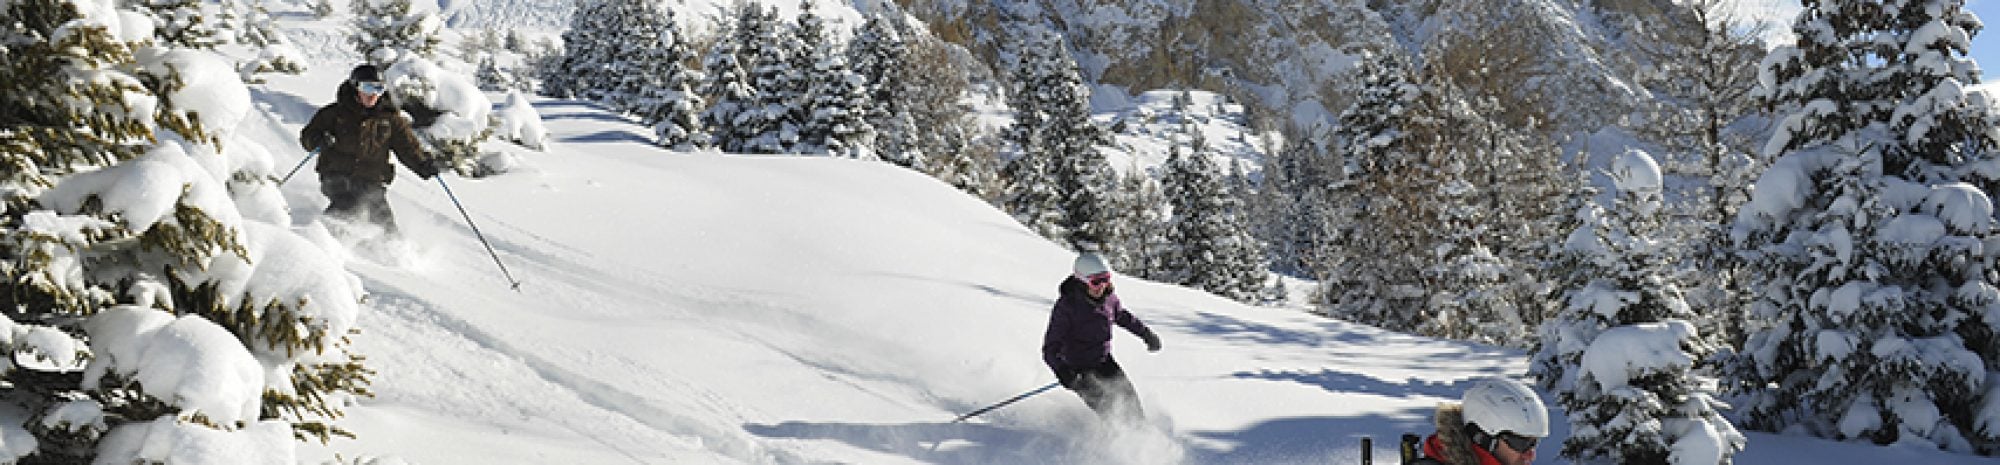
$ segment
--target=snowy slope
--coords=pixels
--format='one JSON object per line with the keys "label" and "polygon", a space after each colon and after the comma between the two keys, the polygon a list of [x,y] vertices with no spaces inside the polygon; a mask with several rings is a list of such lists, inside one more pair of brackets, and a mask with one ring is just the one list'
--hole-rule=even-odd
{"label": "snowy slope", "polygon": [[[1250,307],[1179,287],[1121,279],[1119,295],[1164,338],[1165,351],[1145,354],[1134,337],[1118,335],[1116,355],[1132,374],[1155,428],[1108,432],[1073,395],[1058,389],[964,424],[947,423],[956,415],[1051,382],[1037,350],[1057,279],[1067,272],[1071,256],[992,208],[924,176],[882,164],[833,159],[667,152],[646,145],[650,131],[577,101],[536,101],[552,135],[546,153],[493,143],[487,149],[516,152],[527,164],[525,170],[480,180],[445,178],[523,288],[513,293],[439,184],[402,172],[389,196],[414,250],[349,262],[370,294],[355,341],[377,374],[374,398],[356,400],[341,425],[360,436],[303,448],[309,460],[394,455],[415,464],[920,463],[1358,463],[1358,437],[1373,436],[1378,460],[1393,457],[1394,436],[1428,429],[1430,410],[1478,377],[1525,372],[1525,353],[1409,336],[1307,315],[1297,310]],[[336,56],[320,56],[307,76],[277,77],[252,92],[258,109],[238,130],[272,148],[277,166],[290,167],[305,154],[288,147],[314,107],[328,102],[347,65]],[[1985,463],[1991,459],[1754,433],[1739,464]],[[310,225],[324,204],[315,178],[302,174],[283,187],[297,224]],[[1541,445],[1541,463],[1560,463],[1554,441]],[[299,29],[332,33],[338,26],[304,22]]]}
{"label": "snowy slope", "polygon": [[[1522,373],[1521,353],[1390,333],[1282,309],[1249,307],[1177,287],[1124,279],[1119,292],[1165,339],[1165,351],[1146,355],[1132,337],[1120,336],[1116,354],[1131,372],[1160,432],[1103,432],[1073,395],[1057,390],[967,424],[946,424],[954,415],[1047,383],[1036,349],[1056,280],[1066,272],[1070,256],[989,207],[921,175],[879,164],[832,159],[665,152],[643,144],[645,130],[583,104],[542,100],[538,106],[554,137],[548,153],[522,152],[532,169],[484,180],[446,179],[524,287],[513,293],[437,184],[402,174],[390,199],[418,251],[407,266],[387,266],[362,258],[351,263],[371,294],[357,343],[378,374],[375,398],[359,400],[344,424],[361,438],[308,449],[312,457],[391,455],[422,464],[677,463],[1355,463],[1358,436],[1377,437],[1377,457],[1390,457],[1396,433],[1423,430],[1434,403],[1452,398],[1470,377]],[[1754,434],[1743,463],[1872,463],[1916,459],[1926,463],[1975,463],[1980,458]],[[278,78],[259,96],[265,103],[320,102],[340,71],[320,69],[300,78]],[[302,122],[309,107],[278,103],[244,128],[278,141]],[[322,206],[313,179],[303,176],[284,187],[301,222]],[[303,154],[280,153],[288,164]]]}

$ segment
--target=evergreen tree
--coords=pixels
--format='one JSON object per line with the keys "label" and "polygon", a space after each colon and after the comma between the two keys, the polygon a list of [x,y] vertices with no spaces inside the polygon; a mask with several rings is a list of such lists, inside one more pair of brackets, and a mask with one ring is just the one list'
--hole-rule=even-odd
{"label": "evergreen tree", "polygon": [[[1755,112],[1756,100],[1748,97],[1756,85],[1757,63],[1765,53],[1761,38],[1765,28],[1752,26],[1750,21],[1730,14],[1726,0],[1699,0],[1663,10],[1659,16],[1626,19],[1640,58],[1645,60],[1637,81],[1655,95],[1628,124],[1630,131],[1669,150],[1661,160],[1670,177],[1707,181],[1685,182],[1677,201],[1668,206],[1671,216],[1688,219],[1671,224],[1665,236],[1692,252],[1688,258],[1689,277],[1688,300],[1697,308],[1736,309],[1746,307],[1748,291],[1742,287],[1742,261],[1728,239],[1728,225],[1748,195],[1754,174],[1761,170],[1748,135],[1731,132],[1730,127]],[[1718,342],[1739,340],[1736,328],[1741,317],[1735,312],[1716,312],[1695,320],[1702,334]]]}
{"label": "evergreen tree", "polygon": [[[956,47],[917,29],[904,36],[910,47],[909,64],[903,71],[908,80],[893,99],[907,104],[911,131],[907,133],[908,151],[916,157],[932,157],[916,166],[958,188],[990,201],[999,197],[1001,192],[995,144],[973,144],[975,129],[968,108],[959,102],[971,86],[969,66],[978,66],[968,56],[964,61],[955,57]],[[894,124],[877,124],[885,132],[897,131]],[[893,151],[893,141],[877,145]]]}
{"label": "evergreen tree", "polygon": [[1116,179],[1098,146],[1109,142],[1109,134],[1090,120],[1088,88],[1083,83],[1076,64],[1055,34],[1043,32],[1027,43],[1013,76],[1010,101],[1018,117],[1007,138],[1019,146],[1026,158],[1040,158],[1052,187],[1055,224],[1050,238],[1066,242],[1076,250],[1096,250],[1107,245],[1115,233],[1107,210],[1110,205],[1109,190]]}
{"label": "evergreen tree", "polygon": [[[1324,152],[1317,137],[1308,135],[1280,149],[1270,148],[1265,151],[1272,154],[1262,159],[1261,178],[1254,201],[1249,205],[1257,237],[1268,245],[1272,272],[1316,279],[1329,279],[1320,275],[1327,268],[1324,258],[1330,247],[1331,226],[1327,192],[1333,181],[1329,178],[1308,172],[1308,166],[1319,165]],[[1274,141],[1266,147],[1278,145]]]}
{"label": "evergreen tree", "polygon": [[323,19],[330,17],[335,10],[331,0],[305,0],[305,4],[316,18]]}
{"label": "evergreen tree", "polygon": [[608,0],[586,0],[578,2],[568,29],[562,33],[563,52],[548,63],[555,65],[542,68],[543,94],[556,98],[596,100],[596,90],[604,88],[609,79],[608,67],[614,53],[614,42],[606,37],[610,34],[610,23],[603,20],[614,8]]}
{"label": "evergreen tree", "polygon": [[812,89],[808,94],[812,100],[810,107],[812,112],[803,129],[802,139],[807,147],[819,146],[829,155],[853,158],[878,159],[872,145],[875,134],[867,119],[867,110],[870,106],[863,78],[849,70],[841,54],[824,53],[813,74]]}
{"label": "evergreen tree", "polygon": [[[1572,236],[1570,252],[1578,259],[1578,287],[1566,290],[1564,310],[1541,327],[1540,350],[1536,353],[1531,371],[1559,398],[1577,429],[1564,443],[1563,456],[1584,463],[1605,462],[1635,464],[1730,463],[1729,457],[1743,448],[1744,438],[1716,412],[1723,405],[1702,388],[1708,381],[1692,374],[1697,364],[1710,350],[1690,323],[1697,316],[1684,300],[1681,283],[1670,270],[1680,261],[1674,243],[1662,240],[1663,184],[1660,168],[1646,153],[1631,151],[1614,161],[1610,175],[1618,186],[1614,207],[1607,211],[1586,199],[1580,227]],[[1699,457],[1712,447],[1676,447],[1682,442],[1718,441],[1720,457]],[[1608,365],[1585,360],[1624,360],[1630,371],[1604,372],[1590,371]],[[1652,350],[1632,350],[1635,344]]]}
{"label": "evergreen tree", "polygon": [[409,0],[371,0],[352,2],[353,24],[356,32],[350,39],[367,62],[385,68],[408,57],[435,58],[435,51],[441,40],[442,21],[433,13],[416,11]]}
{"label": "evergreen tree", "polygon": [[928,170],[927,154],[920,151],[912,140],[916,135],[917,129],[913,121],[911,92],[917,70],[913,68],[910,45],[904,38],[912,34],[899,12],[894,16],[875,14],[870,16],[849,44],[848,55],[854,73],[863,78],[868,105],[861,110],[868,123],[875,131],[874,147],[881,158],[897,165],[919,170]]}
{"label": "evergreen tree", "polygon": [[609,50],[609,58],[603,69],[606,74],[600,83],[602,95],[597,100],[608,108],[627,115],[639,115],[642,110],[641,94],[661,86],[662,76],[654,74],[667,55],[676,53],[663,38],[671,35],[672,26],[670,14],[654,0],[606,0],[606,16],[594,20],[603,22],[606,29],[599,38],[608,42],[601,45]]}
{"label": "evergreen tree", "polygon": [[475,72],[474,77],[481,90],[490,92],[512,90],[516,84],[511,82],[509,76],[503,72],[492,54],[485,54],[478,57],[478,66]]}
{"label": "evergreen tree", "polygon": [[802,69],[794,67],[793,56],[795,51],[803,48],[789,26],[777,20],[776,9],[762,10],[750,5],[750,13],[739,17],[737,35],[743,37],[741,56],[745,58],[748,81],[755,91],[749,104],[742,109],[731,126],[743,146],[743,152],[766,154],[792,153],[799,142],[805,90]]}
{"label": "evergreen tree", "polygon": [[[295,50],[285,35],[274,29],[276,21],[267,10],[264,3],[260,0],[250,5],[248,10],[237,30],[237,41],[249,46],[259,51],[258,57],[242,64],[239,69],[247,82],[258,82],[254,75],[269,73],[278,73],[295,75],[304,72],[304,66],[300,57],[294,56]],[[226,2],[222,7],[226,11],[234,9]]]}
{"label": "evergreen tree", "polygon": [[1017,47],[1018,61],[1010,74],[1008,102],[1014,113],[1013,121],[1002,136],[1015,151],[1002,167],[999,174],[1006,185],[1005,208],[1025,225],[1044,237],[1066,242],[1069,231],[1064,229],[1065,213],[1063,209],[1066,195],[1057,185],[1053,175],[1054,165],[1062,162],[1056,154],[1048,151],[1051,135],[1045,130],[1052,118],[1036,93],[1053,62],[1060,60],[1050,48],[1062,46],[1046,32],[1034,40],[1020,43]]}
{"label": "evergreen tree", "polygon": [[614,8],[620,18],[618,31],[614,31],[614,60],[608,68],[613,76],[606,104],[637,116],[642,124],[654,127],[660,145],[686,151],[707,140],[696,113],[701,106],[701,99],[690,90],[690,86],[701,81],[701,74],[687,66],[693,56],[677,27],[672,12],[649,0],[620,0]]}
{"label": "evergreen tree", "polygon": [[1173,209],[1168,239],[1175,246],[1164,261],[1167,271],[1163,277],[1173,278],[1175,282],[1241,301],[1250,301],[1256,298],[1263,285],[1262,249],[1258,248],[1238,215],[1242,206],[1213,160],[1213,155],[1197,135],[1191,145],[1193,152],[1184,156],[1177,146],[1171,149],[1162,181],[1164,193]]}
{"label": "evergreen tree", "polygon": [[1115,192],[1119,206],[1114,209],[1114,223],[1121,226],[1121,233],[1109,252],[1115,258],[1114,267],[1125,274],[1152,280],[1164,280],[1164,261],[1175,247],[1170,237],[1172,211],[1168,200],[1160,183],[1147,173],[1135,166],[1119,177],[1119,187]]}
{"label": "evergreen tree", "polygon": [[203,1],[199,0],[135,0],[126,3],[141,7],[140,12],[151,18],[154,24],[154,36],[167,46],[189,48],[211,49],[225,41],[215,24],[209,24],[201,10]]}
{"label": "evergreen tree", "polygon": [[740,153],[746,151],[747,142],[737,130],[736,122],[741,115],[748,111],[757,99],[757,90],[750,85],[748,72],[741,60],[749,42],[757,33],[744,27],[761,27],[756,22],[760,13],[752,4],[739,4],[730,18],[726,18],[719,26],[718,40],[713,44],[703,61],[705,68],[702,92],[712,104],[701,113],[702,125],[710,129],[711,141],[710,145],[726,152]]}
{"label": "evergreen tree", "polygon": [[1433,216],[1431,193],[1442,183],[1436,177],[1441,167],[1430,157],[1435,140],[1428,138],[1444,125],[1437,113],[1440,99],[1409,80],[1408,71],[1386,57],[1363,62],[1363,90],[1330,137],[1335,151],[1345,160],[1342,173],[1329,194],[1338,226],[1329,247],[1324,294],[1334,314],[1390,328],[1413,330],[1421,316],[1407,309],[1424,308],[1421,268],[1428,260],[1429,247],[1437,230],[1424,219]]}
{"label": "evergreen tree", "polygon": [[1887,443],[1924,441],[1955,452],[1991,446],[2000,432],[1973,407],[1996,401],[1984,377],[2000,365],[1992,330],[1997,300],[1994,271],[1979,244],[1995,241],[1990,200],[1982,186],[1991,186],[1996,140],[1994,109],[1964,89],[1979,80],[1974,63],[1963,55],[1981,23],[1957,0],[1928,2],[1808,1],[1794,26],[1796,43],[1774,50],[1763,62],[1760,95],[1778,109],[1780,125],[1763,150],[1774,159],[1750,202],[1739,212],[1731,238],[1752,254],[1753,288],[1761,291],[1750,311],[1746,344],[1728,375],[1728,385],[1745,396],[1746,426],[1766,430],[1799,429],[1815,435]]}
{"label": "evergreen tree", "polygon": [[1448,72],[1427,68],[1421,85],[1393,59],[1378,59],[1365,71],[1365,89],[1334,134],[1332,143],[1341,157],[1340,175],[1332,186],[1330,223],[1338,226],[1325,261],[1331,265],[1323,293],[1333,313],[1387,328],[1522,347],[1528,346],[1543,311],[1537,303],[1542,279],[1533,271],[1546,261],[1542,244],[1554,239],[1561,217],[1553,210],[1565,188],[1554,148],[1527,143],[1516,131],[1487,116],[1501,113],[1492,99],[1470,98],[1467,91],[1446,78]]}
{"label": "evergreen tree", "polygon": [[[253,142],[231,132],[245,115],[228,111],[227,101],[249,102],[249,92],[228,64],[157,38],[120,36],[145,27],[137,11],[86,9],[69,0],[21,0],[0,7],[0,35],[9,45],[0,66],[0,110],[9,116],[0,128],[0,251],[3,321],[16,336],[0,346],[8,360],[42,360],[35,364],[4,364],[0,396],[25,412],[0,425],[5,437],[34,436],[28,455],[0,461],[31,463],[136,462],[140,457],[99,456],[98,441],[109,434],[140,435],[166,449],[215,450],[245,447],[236,433],[275,424],[303,438],[347,434],[330,424],[348,394],[366,395],[369,372],[348,346],[360,295],[339,263],[290,229],[291,221]],[[178,394],[175,380],[227,380],[245,371],[273,378],[250,384],[263,392]],[[170,339],[183,345],[211,337],[229,338],[240,344],[161,346],[165,363],[127,356],[133,346]],[[189,400],[213,395],[235,403],[226,406]],[[179,100],[189,95],[205,96],[201,102]],[[286,266],[252,267],[268,261]],[[263,445],[288,452],[289,445]]]}

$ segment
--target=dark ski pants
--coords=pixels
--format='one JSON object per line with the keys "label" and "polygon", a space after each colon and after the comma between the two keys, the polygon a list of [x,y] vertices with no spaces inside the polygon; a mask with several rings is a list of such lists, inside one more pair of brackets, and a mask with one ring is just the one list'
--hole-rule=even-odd
{"label": "dark ski pants", "polygon": [[1134,387],[1116,361],[1107,357],[1105,362],[1095,367],[1084,369],[1076,391],[1088,406],[1104,418],[1117,418],[1136,421],[1145,418]]}
{"label": "dark ski pants", "polygon": [[342,176],[323,176],[321,180],[321,191],[330,201],[325,211],[326,215],[353,222],[363,221],[381,226],[387,234],[395,234],[398,230],[386,197],[386,184],[362,180],[357,180]]}

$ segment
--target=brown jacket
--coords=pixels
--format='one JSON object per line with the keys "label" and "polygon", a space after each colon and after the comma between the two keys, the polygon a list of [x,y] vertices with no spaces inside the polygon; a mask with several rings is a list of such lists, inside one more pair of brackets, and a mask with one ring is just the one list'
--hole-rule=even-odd
{"label": "brown jacket", "polygon": [[1473,444],[1465,429],[1463,407],[1458,404],[1442,404],[1437,410],[1435,417],[1437,433],[1426,440],[1423,446],[1424,458],[1416,462],[1420,464],[1479,465],[1499,465],[1498,460],[1489,452],[1477,445]]}
{"label": "brown jacket", "polygon": [[319,149],[331,140],[332,145],[324,148],[315,166],[322,178],[339,177],[387,184],[394,179],[394,168],[389,161],[389,154],[393,151],[402,164],[421,174],[431,169],[427,159],[408,119],[400,112],[387,94],[380,98],[373,108],[365,108],[359,103],[355,85],[347,81],[339,87],[337,101],[318,110],[300,134],[300,143],[307,151]]}

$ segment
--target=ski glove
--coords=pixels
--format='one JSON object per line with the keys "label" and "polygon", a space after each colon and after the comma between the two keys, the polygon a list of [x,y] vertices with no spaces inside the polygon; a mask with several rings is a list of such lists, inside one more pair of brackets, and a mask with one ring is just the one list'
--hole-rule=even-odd
{"label": "ski glove", "polygon": [[1158,336],[1150,332],[1145,333],[1141,336],[1146,345],[1148,352],[1159,352],[1162,348],[1162,343]]}
{"label": "ski glove", "polygon": [[1059,383],[1066,389],[1075,390],[1079,387],[1080,373],[1066,365],[1059,365],[1052,368]]}
{"label": "ski glove", "polygon": [[413,166],[410,166],[411,170],[415,173],[422,179],[428,180],[438,175],[441,169],[439,166],[441,164],[437,159],[422,163],[418,163]]}

